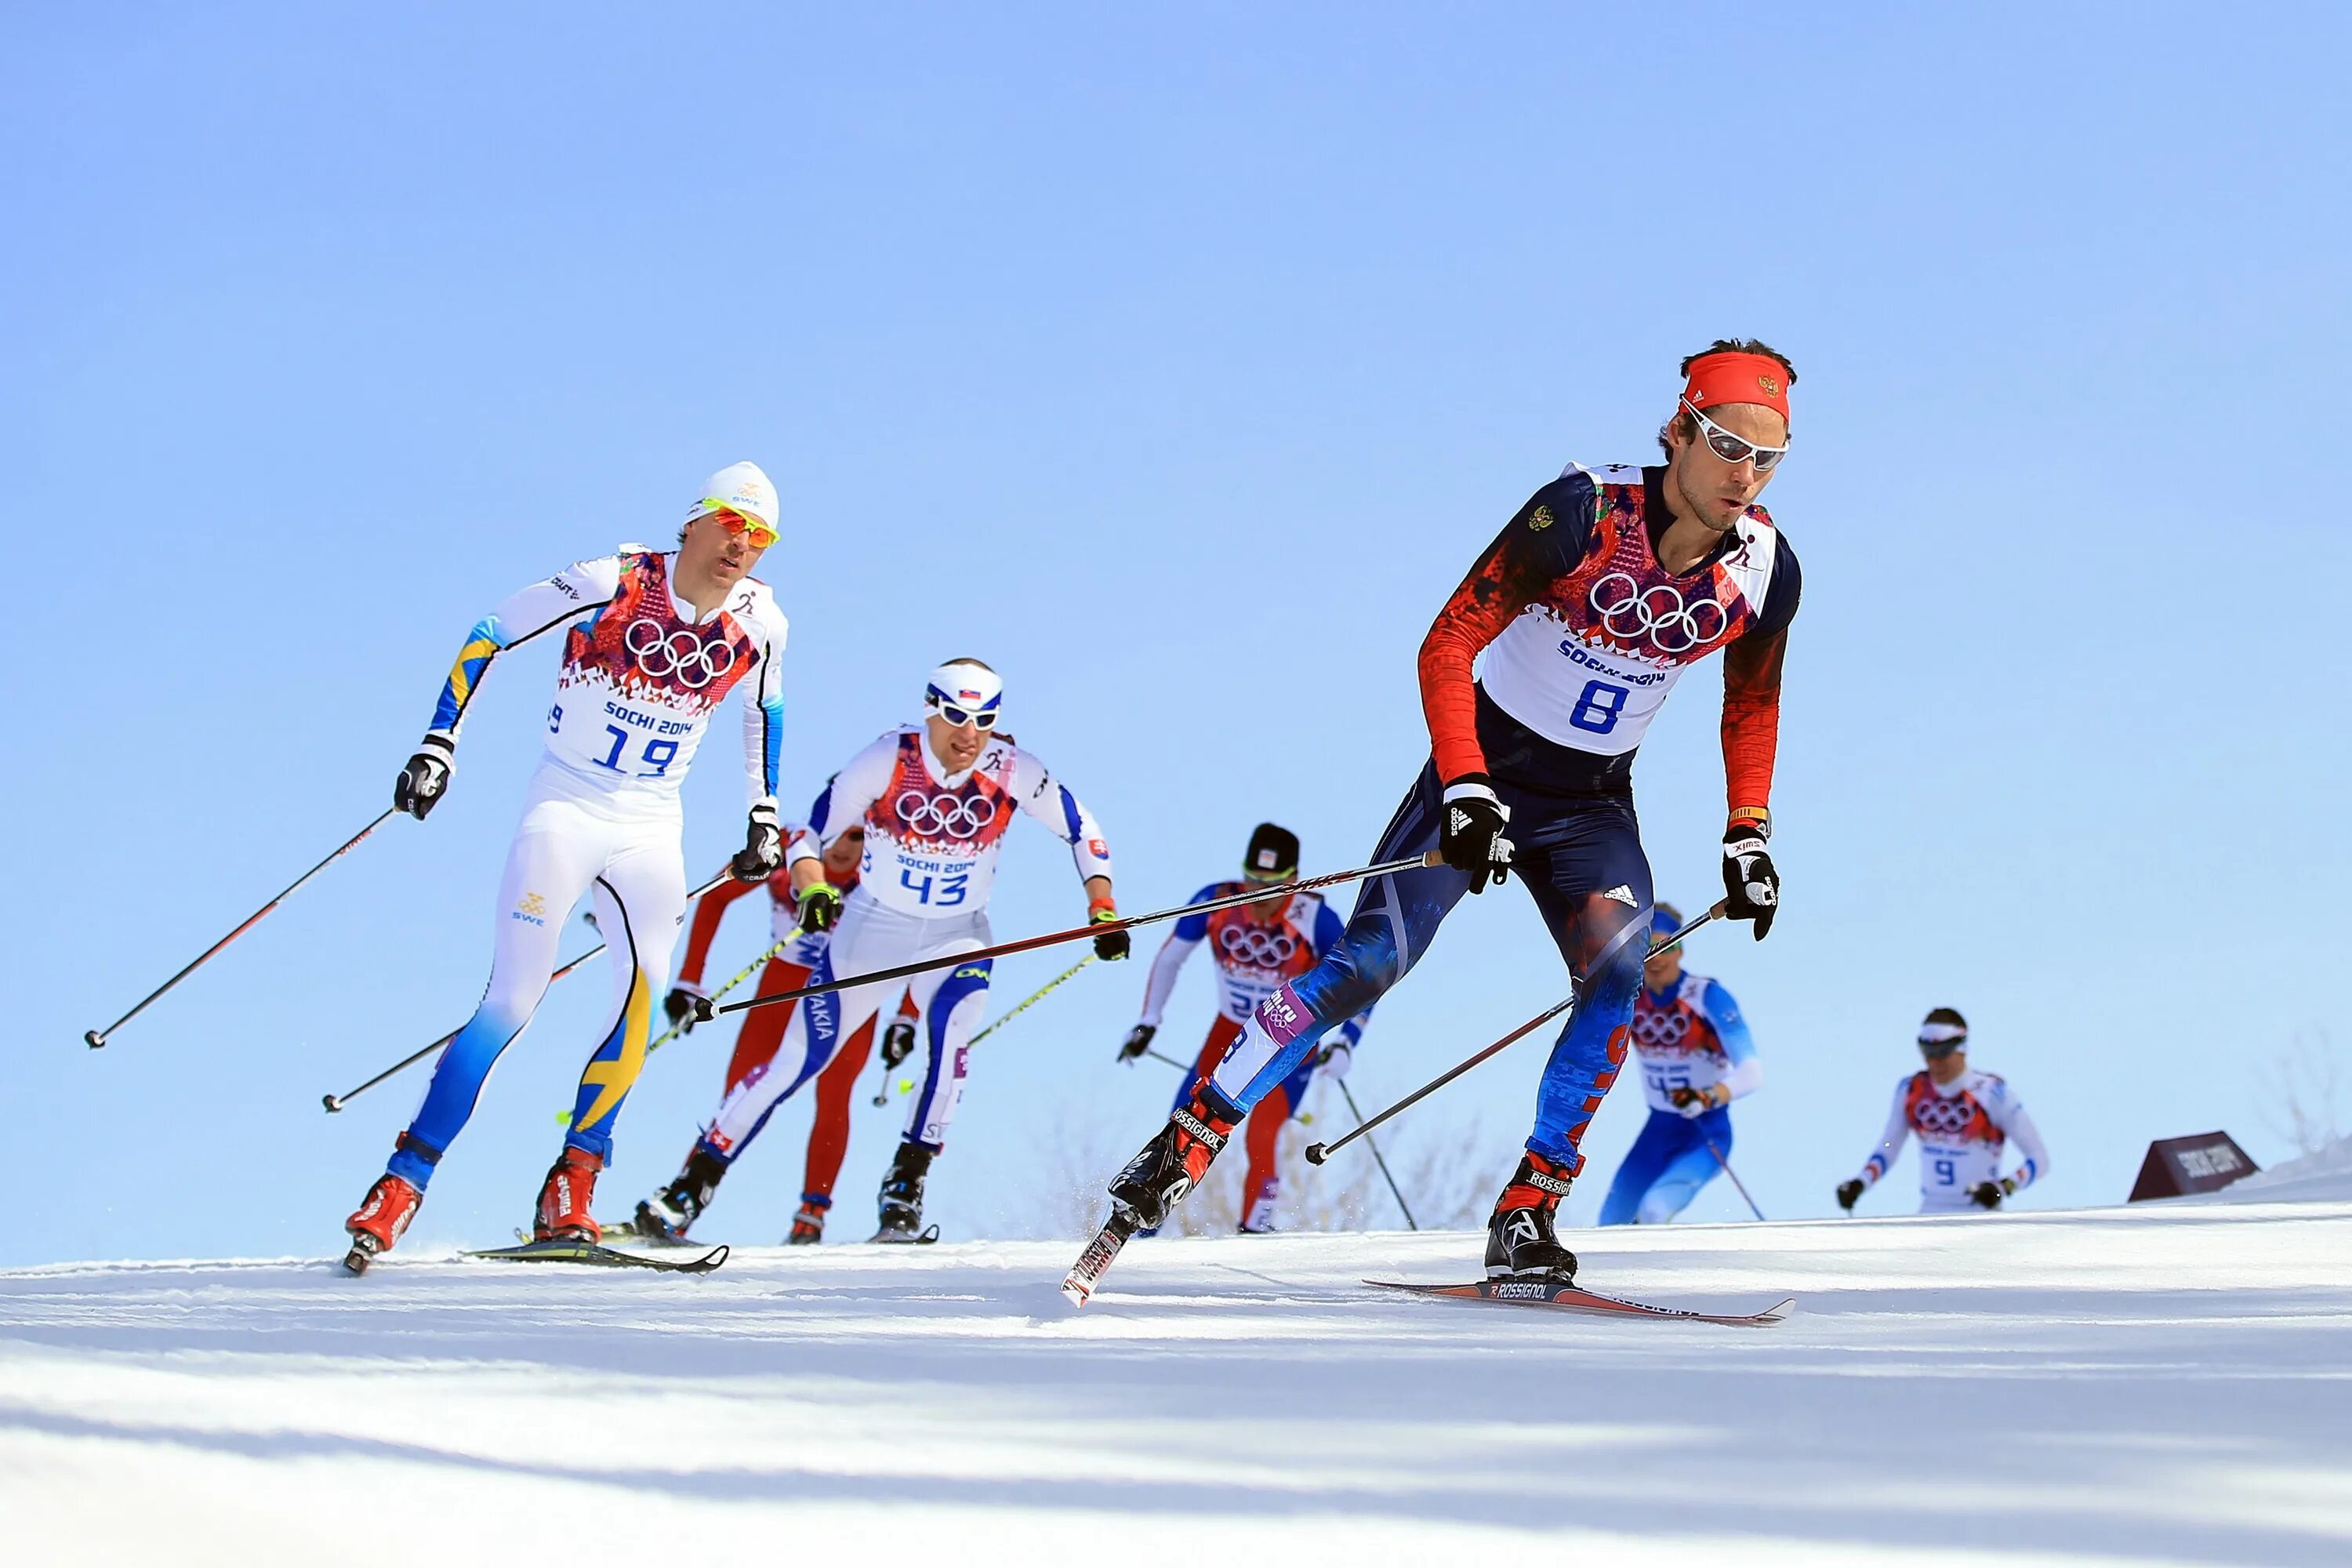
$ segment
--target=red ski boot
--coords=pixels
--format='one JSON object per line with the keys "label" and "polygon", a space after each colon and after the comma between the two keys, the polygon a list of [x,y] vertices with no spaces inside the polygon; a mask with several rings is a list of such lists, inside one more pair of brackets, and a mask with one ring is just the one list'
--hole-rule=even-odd
{"label": "red ski boot", "polygon": [[344,1268],[354,1275],[363,1273],[375,1256],[391,1249],[411,1223],[421,1205],[422,1194],[401,1176],[386,1173],[374,1182],[359,1209],[346,1220],[346,1229],[353,1243],[344,1260]]}
{"label": "red ski boot", "polygon": [[786,1241],[787,1245],[815,1245],[821,1243],[828,1206],[821,1206],[814,1201],[804,1198],[793,1218]]}
{"label": "red ski boot", "polygon": [[534,1223],[535,1240],[564,1240],[598,1244],[602,1232],[591,1213],[596,1175],[604,1165],[603,1158],[567,1144],[547,1176],[538,1199]]}

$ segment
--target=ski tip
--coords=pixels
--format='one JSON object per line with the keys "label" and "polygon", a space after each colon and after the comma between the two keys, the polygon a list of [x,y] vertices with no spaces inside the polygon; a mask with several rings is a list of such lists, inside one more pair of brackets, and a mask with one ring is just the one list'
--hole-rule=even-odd
{"label": "ski tip", "polygon": [[1755,1315],[1758,1321],[1763,1322],[1777,1322],[1784,1320],[1790,1310],[1797,1305],[1797,1299],[1792,1297],[1784,1300]]}
{"label": "ski tip", "polygon": [[1084,1283],[1073,1277],[1069,1277],[1062,1283],[1061,1289],[1074,1310],[1085,1308],[1090,1299],[1091,1291]]}

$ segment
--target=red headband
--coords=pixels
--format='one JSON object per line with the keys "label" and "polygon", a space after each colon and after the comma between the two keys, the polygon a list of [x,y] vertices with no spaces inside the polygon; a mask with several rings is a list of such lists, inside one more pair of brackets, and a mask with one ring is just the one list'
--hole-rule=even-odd
{"label": "red headband", "polygon": [[1779,361],[1765,355],[1733,351],[1703,355],[1691,363],[1683,396],[1694,408],[1704,410],[1721,405],[1740,403],[1758,404],[1778,411],[1785,422],[1790,416],[1787,395],[1788,372]]}

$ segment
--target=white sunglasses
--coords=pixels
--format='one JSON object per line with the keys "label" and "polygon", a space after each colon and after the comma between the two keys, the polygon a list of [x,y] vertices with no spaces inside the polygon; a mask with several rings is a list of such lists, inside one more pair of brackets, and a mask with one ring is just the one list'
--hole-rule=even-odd
{"label": "white sunglasses", "polygon": [[1770,471],[1787,454],[1789,446],[1769,447],[1751,442],[1718,426],[1685,398],[1681,404],[1698,423],[1709,450],[1727,463],[1736,464],[1751,459],[1759,475]]}

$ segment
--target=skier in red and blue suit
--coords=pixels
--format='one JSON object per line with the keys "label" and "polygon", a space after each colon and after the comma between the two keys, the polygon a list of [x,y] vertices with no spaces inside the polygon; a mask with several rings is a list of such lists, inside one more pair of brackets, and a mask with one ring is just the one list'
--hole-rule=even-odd
{"label": "skier in red and blue suit", "polygon": [[[1527,500],[1447,603],[1422,645],[1419,673],[1433,754],[1378,844],[1381,862],[1437,848],[1444,863],[1368,881],[1338,947],[1261,1004],[1216,1072],[1113,1180],[1110,1237],[1155,1226],[1199,1183],[1240,1118],[1294,1071],[1326,1031],[1363,1010],[1423,956],[1441,921],[1461,897],[1519,871],[1569,967],[1581,977],[1579,1000],[1547,1063],[1524,1155],[1491,1215],[1486,1263],[1489,1278],[1570,1283],[1577,1262],[1555,1234],[1556,1209],[1584,1163],[1578,1145],[1622,1065],[1654,902],[1630,785],[1632,761],[1647,725],[1681,674],[1707,654],[1724,652],[1722,735],[1729,808],[1723,847],[1727,915],[1765,936],[1778,910],[1780,879],[1767,847],[1785,638],[1801,595],[1797,558],[1758,500],[1788,449],[1790,365],[1761,342],[1723,341],[1684,362],[1685,387],[1661,437],[1663,466],[1568,470]],[[1108,1264],[1098,1241],[1072,1273],[1086,1289]]]}
{"label": "skier in red and blue suit", "polygon": [[[1239,1038],[1253,1010],[1284,982],[1299,977],[1340,940],[1344,923],[1318,893],[1303,890],[1287,899],[1273,898],[1180,919],[1156,957],[1149,975],[1141,1016],[1121,1047],[1120,1060],[1132,1064],[1149,1050],[1181,969],[1195,950],[1206,943],[1216,971],[1220,1005],[1193,1069],[1177,1087],[1173,1109],[1181,1110]],[[1301,1058],[1293,1072],[1258,1101],[1248,1118],[1245,1171],[1239,1228],[1244,1235],[1271,1233],[1279,1196],[1278,1139],[1282,1129],[1301,1104],[1317,1071],[1343,1079],[1369,1013],[1344,1021],[1318,1053]],[[1255,828],[1244,856],[1243,879],[1209,884],[1186,901],[1194,905],[1297,879],[1301,847],[1295,833],[1267,822]]]}
{"label": "skier in red and blue suit", "polygon": [[[1701,1189],[1726,1169],[1734,1137],[1728,1106],[1761,1086],[1762,1065],[1745,1018],[1727,988],[1712,977],[1685,972],[1679,948],[1667,948],[1648,957],[1632,1019],[1632,1037],[1651,1115],[1617,1170],[1599,1215],[1600,1226],[1667,1223],[1686,1207]],[[1684,922],[1670,905],[1658,904],[1652,919],[1653,943],[1670,938]]]}

